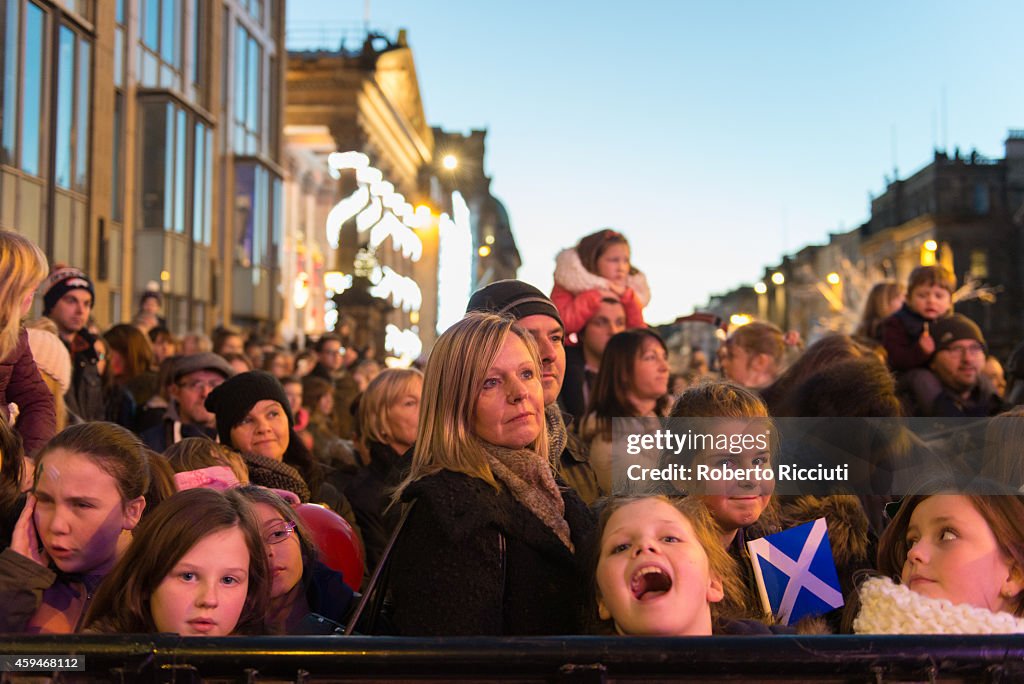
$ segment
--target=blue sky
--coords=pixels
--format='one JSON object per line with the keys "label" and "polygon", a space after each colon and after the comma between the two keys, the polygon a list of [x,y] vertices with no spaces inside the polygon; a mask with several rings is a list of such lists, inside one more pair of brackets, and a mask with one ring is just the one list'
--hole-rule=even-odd
{"label": "blue sky", "polygon": [[[1024,128],[1024,92],[1019,75],[1024,59],[1024,2],[823,2],[546,0],[374,0],[369,4],[370,24],[393,36],[399,28],[407,28],[428,120],[449,130],[489,129],[485,171],[493,178],[492,191],[506,204],[523,261],[520,277],[548,291],[555,253],[595,229],[613,225],[630,238],[634,264],[647,273],[654,296],[645,313],[649,323],[665,322],[706,302],[709,295],[757,280],[765,268],[805,245],[827,241],[829,233],[852,229],[869,217],[869,194],[880,194],[895,164],[903,178],[930,162],[934,146],[1001,158],[1008,129]],[[287,19],[294,36],[362,24],[366,0],[287,0]]]}

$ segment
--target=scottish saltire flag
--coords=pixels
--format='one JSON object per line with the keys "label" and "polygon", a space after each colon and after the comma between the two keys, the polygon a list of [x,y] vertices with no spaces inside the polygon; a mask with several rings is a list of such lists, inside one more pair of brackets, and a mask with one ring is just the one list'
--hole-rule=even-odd
{"label": "scottish saltire flag", "polygon": [[764,609],[775,615],[783,624],[790,625],[806,616],[823,614],[844,604],[828,534],[826,518],[819,519],[747,543]]}

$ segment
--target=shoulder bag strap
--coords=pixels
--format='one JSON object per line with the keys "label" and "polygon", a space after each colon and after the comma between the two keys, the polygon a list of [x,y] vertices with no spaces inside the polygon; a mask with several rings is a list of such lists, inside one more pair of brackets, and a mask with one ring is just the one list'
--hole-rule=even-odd
{"label": "shoulder bag strap", "polygon": [[368,607],[366,633],[372,634],[383,605],[387,590],[390,554],[405,523],[415,504],[415,500],[403,506],[402,514],[384,549],[377,565],[358,603],[349,620],[344,634],[349,635],[353,634],[360,619]]}

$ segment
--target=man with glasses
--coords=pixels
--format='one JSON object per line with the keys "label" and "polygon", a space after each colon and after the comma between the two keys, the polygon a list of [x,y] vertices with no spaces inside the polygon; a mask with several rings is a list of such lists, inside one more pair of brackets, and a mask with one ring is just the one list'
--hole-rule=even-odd
{"label": "man with glasses", "polygon": [[936,321],[932,326],[931,334],[936,344],[936,350],[929,364],[929,368],[939,380],[942,390],[929,409],[923,414],[941,417],[984,417],[994,415],[1003,409],[1002,403],[995,391],[983,378],[981,372],[986,360],[987,346],[980,328],[968,318],[959,313]]}
{"label": "man with glasses", "polygon": [[141,432],[141,437],[146,446],[161,453],[169,446],[187,437],[204,436],[217,441],[217,432],[214,414],[206,410],[204,403],[209,393],[235,373],[230,364],[219,355],[209,352],[203,352],[180,357],[175,363],[168,387],[168,393],[172,401],[161,423]]}

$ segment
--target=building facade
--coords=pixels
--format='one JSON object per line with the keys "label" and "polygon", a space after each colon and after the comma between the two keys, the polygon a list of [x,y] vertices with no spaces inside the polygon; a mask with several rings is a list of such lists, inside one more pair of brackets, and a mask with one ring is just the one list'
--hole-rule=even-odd
{"label": "building facade", "polygon": [[0,17],[3,23],[0,183],[0,225],[24,233],[42,245],[50,260],[83,268],[96,282],[95,316],[102,327],[131,317],[141,290],[155,287],[164,294],[164,315],[175,332],[231,324],[272,331],[283,307],[279,291],[282,200],[281,131],[284,22],[284,0],[4,0]]}

